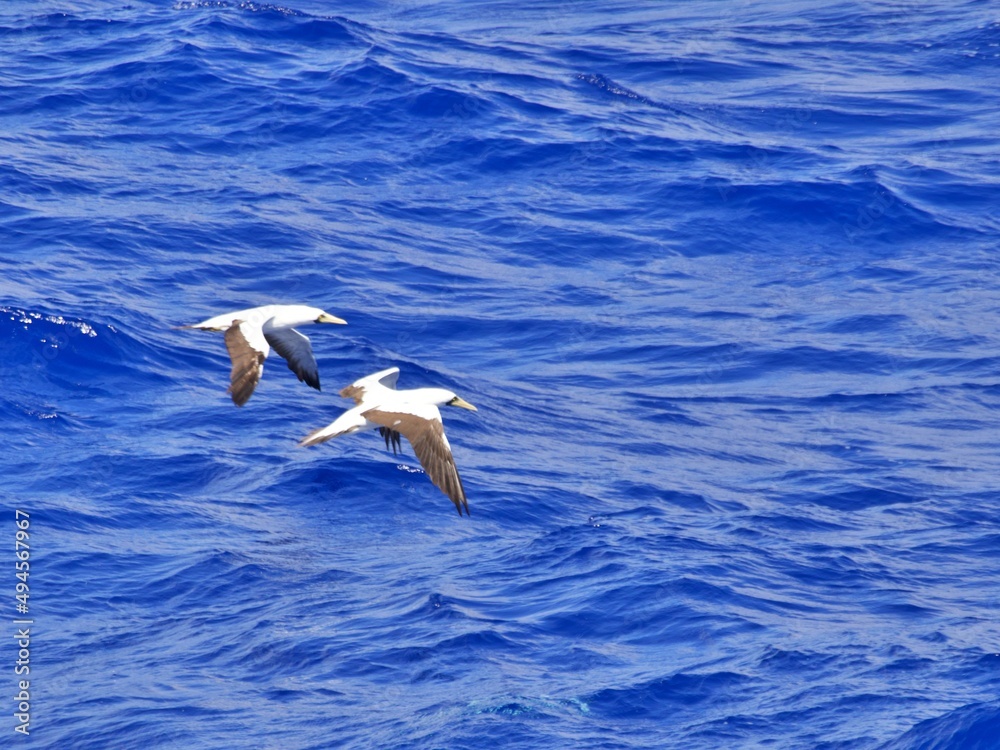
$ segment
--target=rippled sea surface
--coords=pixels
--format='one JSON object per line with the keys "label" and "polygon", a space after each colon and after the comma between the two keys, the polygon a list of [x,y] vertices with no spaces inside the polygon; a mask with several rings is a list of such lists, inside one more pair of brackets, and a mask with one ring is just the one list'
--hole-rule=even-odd
{"label": "rippled sea surface", "polygon": [[[9,1],[0,8],[0,413],[4,507],[0,527],[3,612],[1,746],[44,748],[760,748],[931,750],[1000,747],[1000,12],[996,2],[458,2],[91,2]],[[296,441],[346,408],[337,390],[360,376],[398,364],[401,387],[446,386],[480,408],[443,413],[473,515],[463,519],[421,471],[408,445],[395,459],[373,432],[303,450]],[[273,358],[254,397],[240,410],[225,395],[230,365],[221,335],[175,328],[229,310],[280,302],[312,303],[350,322],[309,328],[325,389],[317,394]],[[14,557],[15,509],[30,514],[31,736],[15,734]]]}

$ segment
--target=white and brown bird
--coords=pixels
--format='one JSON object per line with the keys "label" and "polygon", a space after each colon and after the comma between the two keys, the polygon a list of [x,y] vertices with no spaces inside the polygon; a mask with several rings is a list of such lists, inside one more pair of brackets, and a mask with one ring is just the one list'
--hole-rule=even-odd
{"label": "white and brown bird", "polygon": [[341,390],[340,396],[354,399],[356,405],[330,424],[309,434],[300,442],[300,446],[309,446],[324,442],[332,438],[366,429],[378,429],[388,447],[392,447],[394,455],[400,446],[400,435],[407,438],[423,468],[432,481],[455,505],[460,515],[469,513],[466,495],[454,460],[449,442],[444,432],[439,406],[455,406],[477,412],[475,407],[448,390],[440,388],[427,388],[396,390],[399,368],[393,367],[362,378]]}
{"label": "white and brown bird", "polygon": [[219,315],[182,328],[225,332],[225,341],[232,363],[229,392],[235,405],[242,406],[251,397],[262,375],[264,362],[272,348],[287,361],[289,367],[301,381],[320,391],[318,368],[309,339],[294,327],[319,323],[346,324],[345,320],[329,314],[318,308],[302,305],[268,305]]}

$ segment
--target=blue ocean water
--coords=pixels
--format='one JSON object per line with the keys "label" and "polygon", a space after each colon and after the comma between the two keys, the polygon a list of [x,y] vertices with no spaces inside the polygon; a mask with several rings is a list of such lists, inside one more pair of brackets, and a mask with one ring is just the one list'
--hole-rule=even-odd
{"label": "blue ocean water", "polygon": [[[1000,6],[980,0],[909,2],[435,2],[76,2],[11,0],[0,7],[0,428],[3,432],[6,633],[0,655],[3,747],[60,748],[678,748],[962,749],[1000,747],[1000,138]],[[395,459],[374,433],[302,450],[296,441],[346,408],[336,391],[358,377],[397,364],[401,387],[448,386],[480,411],[445,410],[445,424],[469,498],[472,518],[460,518],[406,450]],[[225,395],[229,365],[221,335],[175,329],[220,312],[276,302],[312,303],[348,320],[349,326],[309,328],[325,389],[315,393],[273,359],[254,397],[240,410]],[[14,545],[16,509],[30,514],[30,736],[17,735]]]}

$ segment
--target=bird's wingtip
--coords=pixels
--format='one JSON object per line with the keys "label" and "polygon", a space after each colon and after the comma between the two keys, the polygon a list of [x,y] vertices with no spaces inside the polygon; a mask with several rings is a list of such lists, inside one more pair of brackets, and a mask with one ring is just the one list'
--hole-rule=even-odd
{"label": "bird's wingtip", "polygon": [[298,442],[298,447],[310,447],[325,441],[331,437],[322,434],[324,428],[321,428],[308,434],[299,441]]}

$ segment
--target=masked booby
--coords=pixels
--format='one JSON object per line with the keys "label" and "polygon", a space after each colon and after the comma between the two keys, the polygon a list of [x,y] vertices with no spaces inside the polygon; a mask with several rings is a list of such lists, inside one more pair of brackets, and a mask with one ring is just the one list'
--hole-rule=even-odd
{"label": "masked booby", "polygon": [[475,407],[448,390],[440,388],[427,388],[396,390],[399,368],[393,367],[362,378],[341,390],[340,396],[354,399],[356,405],[327,426],[314,431],[299,442],[300,446],[312,446],[342,435],[349,434],[368,428],[378,430],[395,454],[400,445],[400,436],[407,437],[421,465],[431,480],[455,505],[460,515],[469,513],[466,495],[443,426],[439,406],[455,406],[477,412]]}
{"label": "masked booby", "polygon": [[225,332],[225,341],[232,363],[228,392],[237,406],[243,406],[253,393],[263,373],[263,364],[272,348],[287,361],[288,366],[301,381],[320,391],[318,368],[309,339],[294,327],[319,323],[346,324],[345,320],[329,314],[318,308],[301,305],[268,305],[219,315],[182,328]]}

